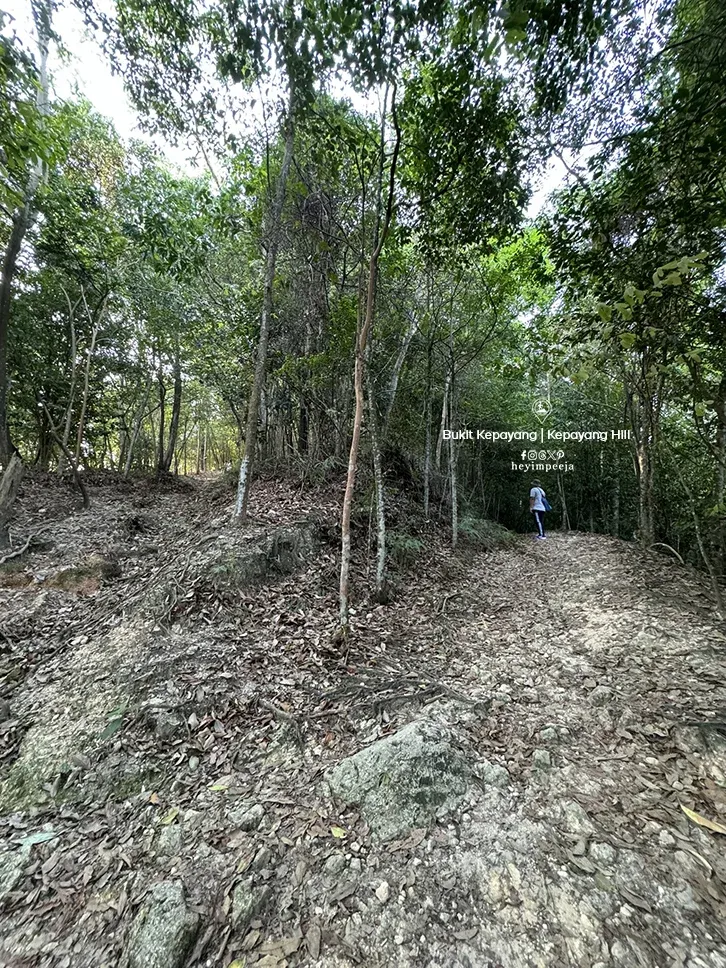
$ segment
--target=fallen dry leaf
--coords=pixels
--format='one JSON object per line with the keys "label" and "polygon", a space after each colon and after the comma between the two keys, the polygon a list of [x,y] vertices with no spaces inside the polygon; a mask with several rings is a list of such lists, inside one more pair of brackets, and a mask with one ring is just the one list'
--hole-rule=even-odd
{"label": "fallen dry leaf", "polygon": [[726,826],[714,821],[709,820],[696,812],[682,805],[681,808],[686,815],[693,821],[698,824],[717,833],[726,834]]}

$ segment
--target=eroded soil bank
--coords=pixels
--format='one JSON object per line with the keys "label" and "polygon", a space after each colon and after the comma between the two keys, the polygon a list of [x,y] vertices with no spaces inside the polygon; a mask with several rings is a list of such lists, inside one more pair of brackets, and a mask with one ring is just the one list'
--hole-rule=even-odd
{"label": "eroded soil bank", "polygon": [[[3,570],[0,603],[3,688],[0,890],[0,950],[7,965],[155,968],[208,965],[526,968],[533,966],[726,966],[724,836],[689,820],[681,806],[726,824],[725,634],[714,614],[705,582],[676,563],[606,537],[555,533],[546,543],[520,537],[512,548],[452,555],[434,529],[413,561],[398,572],[392,605],[356,601],[355,636],[344,654],[332,642],[337,602],[337,492],[305,492],[274,482],[257,490],[251,526],[240,533],[228,525],[232,496],[219,482],[93,487],[91,512],[78,513],[74,496],[48,482],[25,484],[15,534],[44,530],[36,551]],[[361,537],[355,583],[363,589],[369,549]]]}

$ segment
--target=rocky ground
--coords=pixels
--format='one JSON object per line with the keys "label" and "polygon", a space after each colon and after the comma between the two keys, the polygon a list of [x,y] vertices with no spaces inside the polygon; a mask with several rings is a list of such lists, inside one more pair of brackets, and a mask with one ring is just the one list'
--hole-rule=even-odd
{"label": "rocky ground", "polygon": [[373,606],[363,594],[371,550],[361,524],[355,572],[354,635],[345,650],[335,645],[338,489],[301,492],[287,483],[269,481],[257,488],[250,526],[230,528],[231,493],[222,482],[91,482],[92,510],[83,513],[66,485],[49,478],[24,483],[14,534],[17,543],[37,533],[26,555],[0,566],[0,757],[0,963],[16,966],[175,968],[194,965],[473,968],[557,967],[726,968],[726,826],[726,638],[703,579],[678,563],[601,535],[553,534],[546,543],[523,536],[505,550],[447,552],[442,534],[413,523],[401,503],[395,527],[418,536],[414,555],[400,554],[392,603]]}

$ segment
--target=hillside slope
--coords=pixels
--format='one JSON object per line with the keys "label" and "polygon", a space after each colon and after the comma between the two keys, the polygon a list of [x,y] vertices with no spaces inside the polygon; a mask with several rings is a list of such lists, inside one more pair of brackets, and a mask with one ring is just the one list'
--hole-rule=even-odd
{"label": "hillside slope", "polygon": [[[726,875],[721,834],[688,819],[681,806],[726,825],[725,638],[702,578],[669,561],[607,537],[555,533],[545,544],[522,536],[511,550],[452,555],[434,530],[410,570],[398,573],[395,601],[387,607],[357,601],[353,642],[344,655],[330,641],[336,614],[336,495],[301,494],[279,483],[258,489],[251,527],[240,533],[229,529],[229,495],[215,483],[158,488],[98,483],[89,514],[76,513],[73,498],[46,483],[24,485],[16,531],[25,534],[44,523],[45,546],[2,575],[0,623],[4,688],[0,942],[5,963],[20,966],[320,965],[534,968],[538,966],[724,966]],[[356,587],[362,588],[367,552],[364,536],[358,548]]]}

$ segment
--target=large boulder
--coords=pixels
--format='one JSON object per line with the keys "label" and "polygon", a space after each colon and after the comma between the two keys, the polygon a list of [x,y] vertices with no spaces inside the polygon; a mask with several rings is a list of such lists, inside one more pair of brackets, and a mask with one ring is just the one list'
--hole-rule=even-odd
{"label": "large boulder", "polygon": [[414,722],[341,762],[328,773],[327,780],[331,792],[346,803],[358,805],[376,840],[383,842],[401,837],[413,829],[428,826],[438,813],[458,806],[472,783],[472,770],[457,746],[453,732],[442,724],[430,722]]}
{"label": "large boulder", "polygon": [[153,888],[149,901],[137,917],[132,927],[129,948],[129,968],[180,968],[192,945],[198,929],[199,915],[187,908],[182,885],[177,882],[161,882]]}

